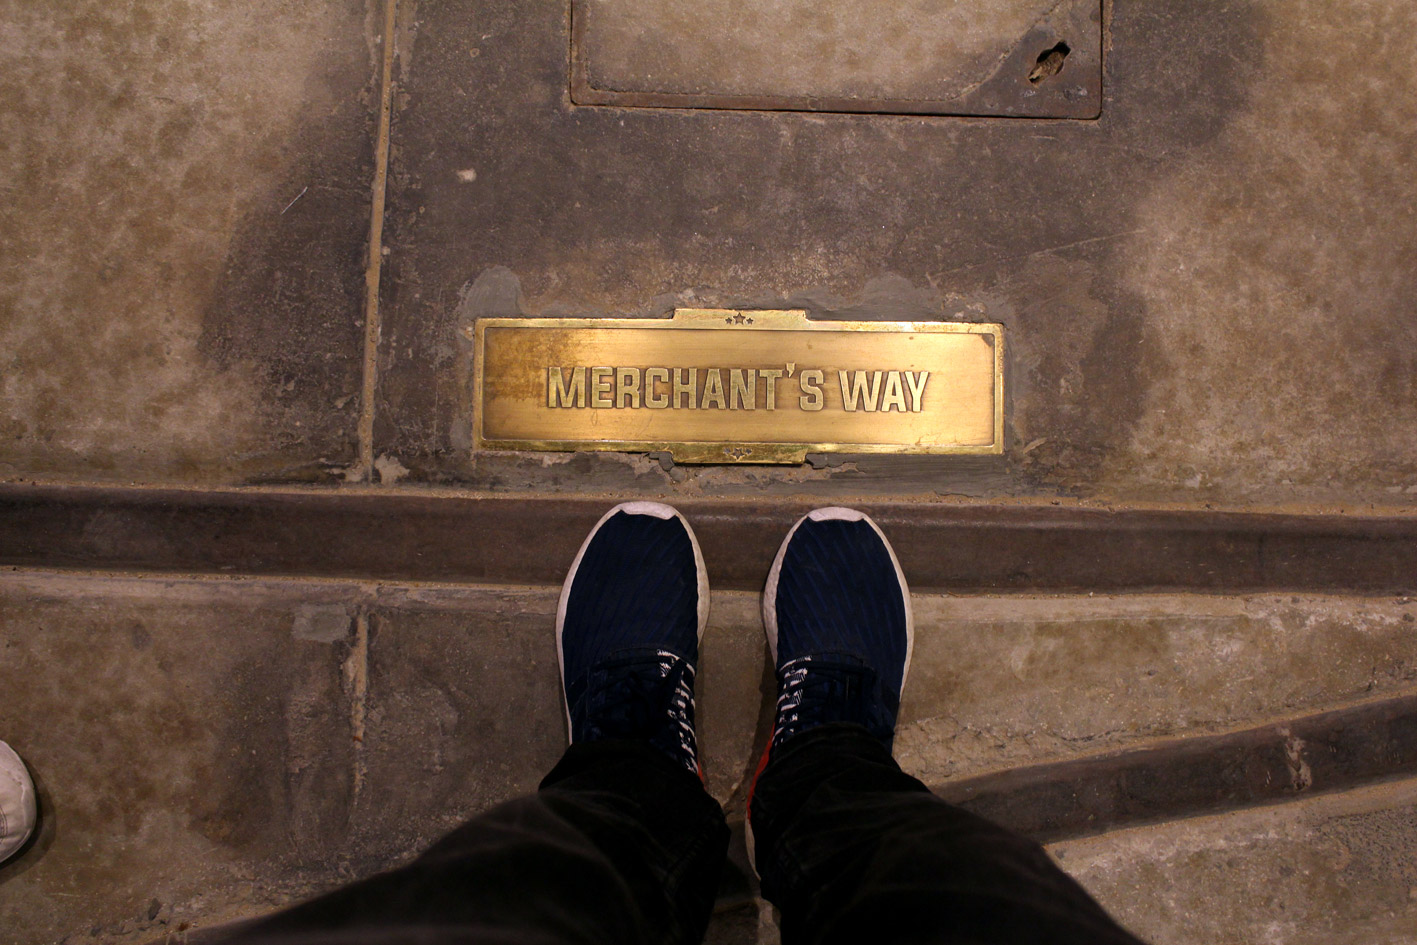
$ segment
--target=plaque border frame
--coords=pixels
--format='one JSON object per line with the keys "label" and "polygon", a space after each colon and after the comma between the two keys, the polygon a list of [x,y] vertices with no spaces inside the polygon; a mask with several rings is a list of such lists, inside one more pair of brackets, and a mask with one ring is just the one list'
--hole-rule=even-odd
{"label": "plaque border frame", "polygon": [[[808,454],[965,455],[1002,455],[1004,432],[1004,327],[999,323],[911,321],[845,321],[809,318],[806,309],[735,309],[676,308],[669,317],[647,318],[619,317],[493,317],[476,319],[473,329],[472,425],[474,451],[667,453],[679,464],[803,464]],[[593,326],[599,328],[706,330],[717,331],[797,330],[932,334],[974,334],[990,336],[994,347],[992,441],[985,446],[948,444],[923,446],[895,444],[836,442],[793,443],[647,440],[556,440],[487,438],[483,433],[485,332],[489,328],[572,328]]]}

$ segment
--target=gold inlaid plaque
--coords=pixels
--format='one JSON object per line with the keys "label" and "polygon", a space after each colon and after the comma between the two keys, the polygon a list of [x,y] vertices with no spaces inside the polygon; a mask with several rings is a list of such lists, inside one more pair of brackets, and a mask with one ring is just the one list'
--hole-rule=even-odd
{"label": "gold inlaid plaque", "polygon": [[813,321],[801,310],[677,309],[672,319],[500,318],[478,320],[475,329],[474,420],[477,449],[553,450],[668,451],[680,463],[802,463],[808,453],[990,454],[1002,452],[1003,338],[1000,324]]}

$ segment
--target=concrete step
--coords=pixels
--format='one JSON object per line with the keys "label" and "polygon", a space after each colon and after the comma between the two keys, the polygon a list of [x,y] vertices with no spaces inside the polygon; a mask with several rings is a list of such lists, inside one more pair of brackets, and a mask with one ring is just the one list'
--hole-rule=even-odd
{"label": "concrete step", "polygon": [[[137,941],[263,911],[408,858],[470,814],[533,788],[565,744],[552,632],[557,588],[473,587],[294,580],[233,580],[9,571],[0,576],[0,731],[33,765],[46,815],[38,843],[0,871],[0,927],[24,930],[17,944],[97,939]],[[1015,597],[916,595],[917,651],[903,708],[898,754],[904,766],[947,794],[1021,772],[1074,764],[1095,784],[1117,757],[1174,757],[1173,744],[1197,746],[1198,758],[1238,731],[1280,728],[1327,711],[1347,713],[1407,704],[1417,691],[1417,604],[1406,598],[1175,595]],[[737,820],[755,752],[767,733],[771,686],[755,594],[715,593],[700,675],[701,742],[709,789]],[[1372,763],[1334,781],[1315,756],[1312,782],[1281,785],[1296,796],[1410,763],[1392,744],[1342,743]],[[720,934],[764,934],[747,884],[728,882]],[[1168,812],[1163,791],[1152,818],[1195,813],[1194,797]],[[1070,821],[1071,835],[1113,826],[1105,819]],[[1254,802],[1253,794],[1212,797],[1213,805]]]}
{"label": "concrete step", "polygon": [[[1375,594],[1417,593],[1417,516],[1361,514],[1341,509],[1323,512],[1249,511],[1062,503],[875,501],[838,493],[777,497],[670,497],[696,528],[714,589],[760,591],[782,536],[798,517],[821,505],[848,504],[867,510],[890,536],[913,589],[955,592],[1128,592],[1165,590],[1238,593],[1297,591]],[[614,501],[601,494],[574,495],[438,492],[415,488],[184,490],[161,488],[12,485],[0,487],[0,566],[317,578],[370,581],[558,585],[588,530]]]}
{"label": "concrete step", "polygon": [[1408,779],[1279,805],[1119,831],[1052,845],[1049,849],[1061,866],[1093,893],[1120,921],[1155,945],[1410,945],[1417,942],[1417,866],[1411,853],[1417,848],[1417,780]]}

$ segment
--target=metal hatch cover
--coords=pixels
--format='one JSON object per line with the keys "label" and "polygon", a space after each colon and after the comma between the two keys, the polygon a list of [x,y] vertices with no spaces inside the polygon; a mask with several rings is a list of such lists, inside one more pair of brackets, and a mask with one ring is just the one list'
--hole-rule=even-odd
{"label": "metal hatch cover", "polygon": [[1102,84],[1102,0],[946,0],[836,0],[755,0],[572,0],[571,98],[576,104],[639,107],[736,109],[1090,119],[1100,115]]}

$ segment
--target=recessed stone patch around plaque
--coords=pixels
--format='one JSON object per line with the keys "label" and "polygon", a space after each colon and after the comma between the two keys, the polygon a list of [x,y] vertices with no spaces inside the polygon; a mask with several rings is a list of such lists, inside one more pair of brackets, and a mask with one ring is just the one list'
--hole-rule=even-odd
{"label": "recessed stone patch around plaque", "polygon": [[888,4],[873,0],[757,0],[572,0],[571,97],[576,104],[727,109],[788,110],[1096,119],[1100,113],[1102,80],[1102,0],[900,0]]}
{"label": "recessed stone patch around plaque", "polygon": [[686,463],[802,463],[808,452],[978,454],[1002,453],[1002,328],[999,324],[812,321],[800,310],[678,309],[672,319],[481,319],[475,326],[474,421],[477,449],[663,451]]}

